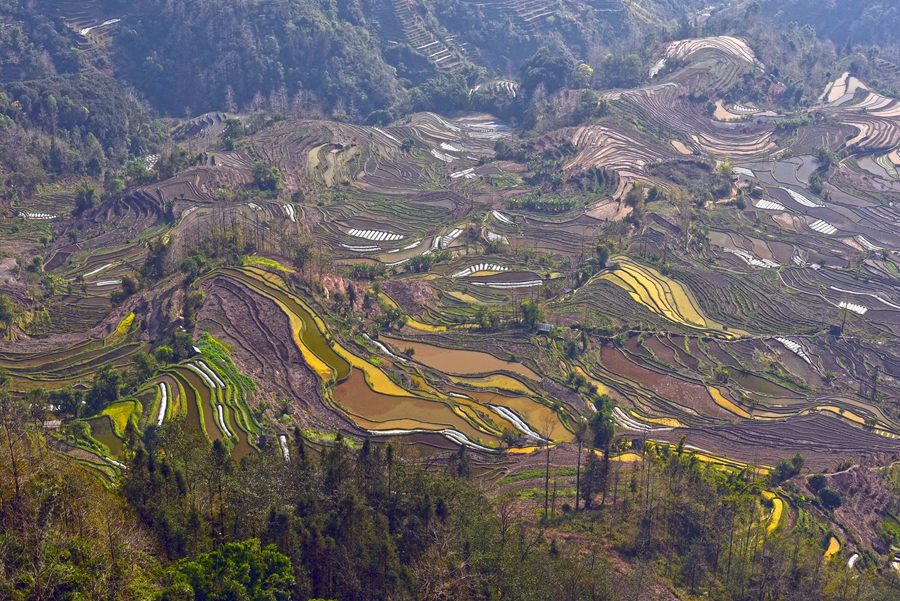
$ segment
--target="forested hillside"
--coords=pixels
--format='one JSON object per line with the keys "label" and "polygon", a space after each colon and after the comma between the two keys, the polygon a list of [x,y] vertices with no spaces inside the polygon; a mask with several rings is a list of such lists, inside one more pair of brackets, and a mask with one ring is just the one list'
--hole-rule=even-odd
{"label": "forested hillside", "polygon": [[837,44],[845,44],[849,42],[866,46],[877,45],[896,45],[900,40],[900,7],[894,2],[879,0],[833,0],[826,2],[811,0],[758,0],[765,12],[783,24],[795,22],[801,27],[808,24],[817,32],[831,39]]}
{"label": "forested hillside", "polygon": [[510,490],[490,500],[472,478],[473,461],[463,447],[448,464],[423,469],[416,449],[406,445],[355,445],[339,436],[328,445],[311,447],[298,432],[288,446],[290,462],[273,447],[236,465],[220,440],[211,445],[201,434],[178,423],[147,429],[141,441],[132,425],[127,432],[126,476],[117,491],[107,490],[81,466],[58,455],[59,444],[39,435],[25,405],[0,390],[0,466],[9,476],[0,481],[0,595],[9,600],[40,599],[284,600],[339,599],[348,601],[397,600],[673,600],[678,598],[659,584],[651,565],[692,599],[694,592],[714,590],[716,599],[844,600],[886,601],[896,598],[895,583],[866,574],[855,578],[840,564],[824,562],[822,552],[832,534],[800,529],[784,537],[773,535],[758,500],[763,482],[753,470],[721,473],[685,453],[682,447],[647,452],[645,462],[628,467],[591,453],[584,468],[583,513],[561,504],[540,524],[520,512],[521,499]]}
{"label": "forested hillside", "polygon": [[306,91],[329,108],[340,104],[351,114],[364,116],[375,109],[388,107],[397,101],[401,89],[395,73],[382,57],[379,39],[367,30],[364,18],[351,12],[352,3],[321,3],[309,1],[271,2],[232,2],[224,0],[178,0],[174,2],[149,1],[146,10],[149,14],[131,19],[116,35],[117,55],[121,63],[121,75],[130,81],[160,110],[172,115],[197,114],[216,109],[251,106],[256,95],[288,104],[300,91]]}

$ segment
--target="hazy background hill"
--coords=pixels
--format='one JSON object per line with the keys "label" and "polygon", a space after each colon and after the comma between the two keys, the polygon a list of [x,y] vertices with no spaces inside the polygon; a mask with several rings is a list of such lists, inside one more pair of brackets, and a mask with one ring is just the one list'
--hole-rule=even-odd
{"label": "hazy background hill", "polygon": [[900,3],[880,0],[762,0],[760,3],[766,13],[772,15],[782,24],[796,22],[801,27],[807,23],[820,34],[828,37],[838,44],[845,44],[848,40],[855,44],[878,45],[897,44],[900,39]]}

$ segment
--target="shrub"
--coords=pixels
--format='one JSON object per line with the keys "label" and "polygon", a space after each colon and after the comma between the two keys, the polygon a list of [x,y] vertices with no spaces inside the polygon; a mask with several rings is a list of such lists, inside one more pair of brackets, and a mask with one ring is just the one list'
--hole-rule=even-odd
{"label": "shrub", "polygon": [[828,481],[824,475],[820,474],[816,474],[809,477],[808,480],[811,489],[818,494],[819,492],[827,487]]}
{"label": "shrub", "polygon": [[173,359],[174,353],[173,349],[169,346],[161,346],[156,349],[155,353],[155,357],[157,361],[161,363],[166,364],[170,363]]}
{"label": "shrub", "polygon": [[819,491],[819,497],[824,505],[831,510],[839,508],[842,504],[842,498],[839,492],[830,488],[824,488]]}
{"label": "shrub", "polygon": [[730,373],[728,369],[723,368],[719,367],[714,370],[715,379],[719,382],[727,384],[730,378]]}
{"label": "shrub", "polygon": [[785,459],[780,459],[776,464],[775,468],[770,475],[770,479],[773,484],[779,484],[799,474],[805,464],[805,458],[799,452],[789,460]]}
{"label": "shrub", "polygon": [[254,165],[252,171],[255,185],[262,191],[275,191],[281,186],[281,173],[277,167],[270,167],[261,161],[257,161]]}
{"label": "shrub", "polygon": [[94,207],[99,201],[99,196],[96,190],[97,189],[83,181],[76,190],[75,203],[75,207],[72,212],[73,215],[78,215]]}

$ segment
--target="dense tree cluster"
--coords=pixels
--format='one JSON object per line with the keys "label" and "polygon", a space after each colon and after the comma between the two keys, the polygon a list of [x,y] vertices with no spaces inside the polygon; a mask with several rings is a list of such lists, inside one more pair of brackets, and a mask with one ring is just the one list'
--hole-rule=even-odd
{"label": "dense tree cluster", "polygon": [[[8,186],[14,196],[23,197],[33,192],[37,186],[51,178],[78,175],[97,178],[110,169],[118,169],[129,159],[156,151],[168,138],[168,133],[160,122],[153,120],[135,99],[128,97],[121,85],[111,78],[94,74],[58,75],[47,79],[8,83],[0,86],[0,172],[9,172]],[[80,205],[79,212],[88,206]]]}
{"label": "dense tree cluster", "polygon": [[130,19],[117,36],[118,60],[130,81],[158,107],[169,114],[180,116],[189,111],[195,114],[219,109],[252,108],[273,99],[276,105],[288,105],[300,91],[309,92],[326,107],[343,106],[344,110],[363,116],[374,110],[390,106],[397,100],[400,89],[394,70],[383,59],[377,41],[358,19],[350,20],[338,5],[296,0],[274,3],[239,3],[223,0],[149,0],[146,15]]}
{"label": "dense tree cluster", "polygon": [[[628,465],[611,460],[606,451],[615,444],[607,405],[579,430],[579,447],[588,447],[581,481],[582,510],[553,500],[542,522],[522,513],[530,501],[506,493],[489,499],[469,477],[474,465],[464,449],[447,462],[422,469],[419,455],[409,446],[353,444],[339,437],[312,445],[297,433],[289,444],[290,461],[272,444],[261,455],[235,463],[222,442],[209,443],[200,431],[177,419],[139,435],[132,425],[126,431],[125,478],[119,488],[107,488],[74,462],[60,457],[40,431],[39,411],[29,411],[40,399],[13,398],[0,387],[0,467],[7,476],[0,481],[0,596],[11,599],[314,599],[514,599],[616,600],[649,598],[662,580],[689,594],[724,600],[766,599],[779,600],[864,598],[879,601],[895,598],[890,579],[868,572],[854,573],[840,561],[825,563],[821,541],[799,531],[784,535],[770,532],[755,472],[722,471],[699,461],[681,445],[637,447],[645,460]],[[837,502],[825,487],[819,491],[824,504]],[[562,544],[568,535],[578,544]]]}
{"label": "dense tree cluster", "polygon": [[46,78],[55,74],[76,73],[85,62],[82,52],[75,48],[74,33],[69,30],[59,21],[53,21],[47,10],[37,10],[33,2],[26,0],[0,0],[0,13],[4,26],[0,31],[0,81],[6,82]]}

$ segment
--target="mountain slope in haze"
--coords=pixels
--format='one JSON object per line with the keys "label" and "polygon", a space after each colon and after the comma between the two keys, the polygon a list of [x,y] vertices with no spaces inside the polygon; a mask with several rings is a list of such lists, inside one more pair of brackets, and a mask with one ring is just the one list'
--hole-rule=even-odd
{"label": "mountain slope in haze", "polygon": [[837,44],[844,44],[849,41],[855,44],[871,45],[897,44],[900,40],[900,7],[897,3],[880,0],[829,0],[824,2],[816,0],[762,0],[760,4],[766,14],[773,16],[782,24],[795,22],[801,27],[808,24],[818,33],[831,39]]}
{"label": "mountain slope in haze", "polygon": [[608,52],[629,52],[642,45],[645,35],[673,26],[698,10],[701,2],[677,0],[639,6],[614,0],[577,1],[558,3],[542,0],[520,3],[475,4],[461,0],[440,0],[428,3],[376,0],[324,2],[316,0],[292,0],[288,2],[226,2],[222,0],[146,0],[140,14],[123,20],[114,33],[112,51],[121,76],[129,81],[160,110],[173,117],[232,107],[245,108],[262,99],[293,99],[298,95],[328,111],[338,108],[360,119],[374,111],[403,105],[407,91],[458,66],[476,66],[508,76],[517,74],[520,66],[543,45],[577,62],[599,63]]}
{"label": "mountain slope in haze", "polygon": [[232,105],[249,106],[257,92],[267,96],[284,88],[292,96],[301,90],[310,90],[331,104],[343,99],[364,115],[375,109],[390,105],[398,99],[399,87],[395,72],[382,58],[376,39],[365,28],[365,22],[354,23],[342,17],[341,3],[290,2],[286,3],[238,3],[218,1],[177,0],[173,2],[153,2],[149,15],[129,19],[117,34],[117,53],[124,75],[162,111],[181,116],[189,107],[195,114]]}

